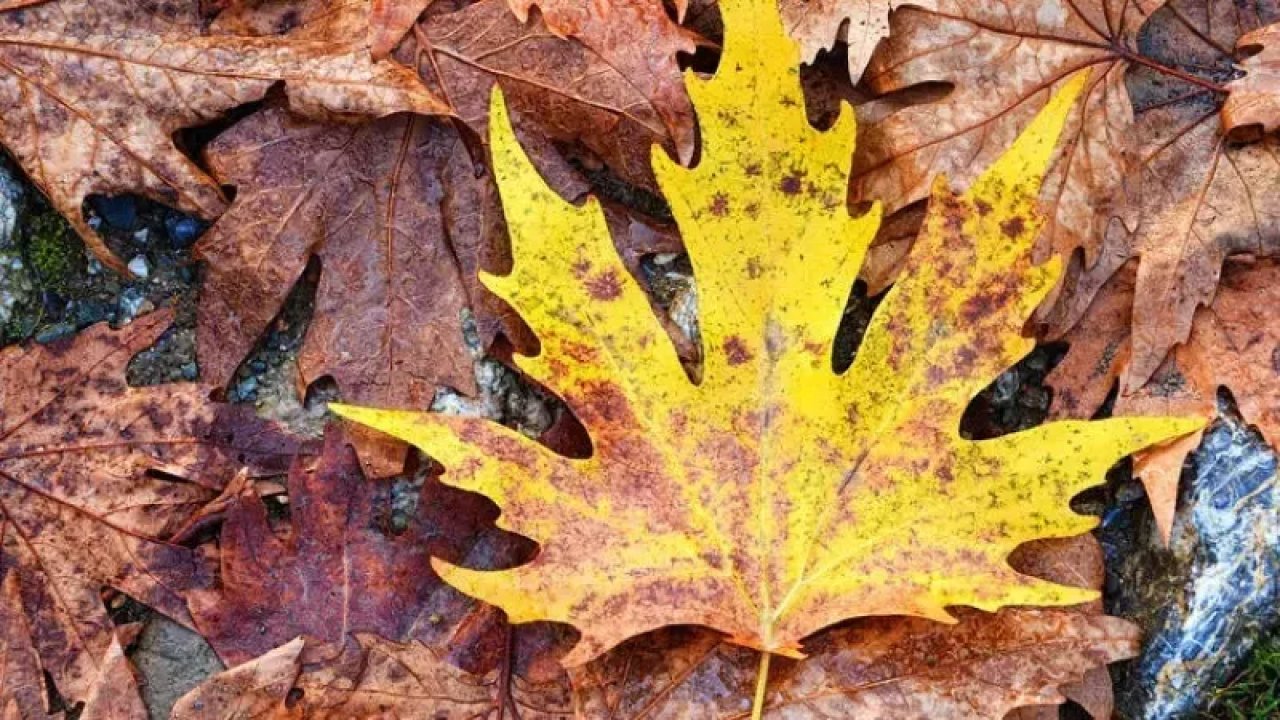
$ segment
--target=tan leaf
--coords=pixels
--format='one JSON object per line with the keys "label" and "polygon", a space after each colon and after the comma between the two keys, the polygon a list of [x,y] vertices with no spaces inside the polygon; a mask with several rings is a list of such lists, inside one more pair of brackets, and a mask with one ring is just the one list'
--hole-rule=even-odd
{"label": "tan leaf", "polygon": [[114,633],[101,596],[104,587],[121,591],[178,621],[191,624],[181,592],[209,581],[208,569],[191,550],[162,542],[240,466],[249,464],[256,473],[281,471],[298,450],[298,442],[253,416],[252,410],[208,402],[211,386],[190,383],[137,388],[126,386],[123,373],[130,357],[153,342],[169,324],[169,313],[152,313],[117,331],[100,324],[69,340],[45,346],[9,347],[0,353],[0,510],[0,574],[18,579],[34,645],[61,693],[72,701],[87,699]]}
{"label": "tan leaf", "polygon": [[813,62],[820,51],[833,48],[838,38],[847,42],[849,79],[856,85],[879,42],[890,32],[889,16],[894,9],[904,4],[932,10],[937,3],[933,0],[781,0],[780,9],[789,34],[801,45],[802,61]]}
{"label": "tan leaf", "polygon": [[80,720],[145,720],[149,717],[139,692],[138,682],[131,665],[125,654],[119,638],[113,637],[101,664],[101,670],[79,716]]}
{"label": "tan leaf", "polygon": [[39,717],[46,715],[46,691],[39,657],[34,647],[29,625],[23,609],[18,577],[12,573],[5,576],[0,587],[0,709],[4,710],[4,720],[20,720]]}
{"label": "tan leaf", "polygon": [[139,193],[204,217],[216,217],[227,205],[217,184],[176,148],[171,137],[179,129],[213,120],[231,108],[260,98],[275,81],[285,80],[292,108],[315,115],[381,115],[401,110],[433,114],[448,111],[409,70],[387,63],[374,65],[366,51],[350,42],[205,35],[194,3],[170,0],[141,4],[128,0],[60,0],[0,14],[0,102],[7,108],[0,120],[0,139],[100,258],[118,268],[124,268],[82,218],[81,205],[88,194]]}
{"label": "tan leaf", "polygon": [[880,93],[929,82],[951,83],[951,93],[938,102],[906,108],[867,129],[853,184],[855,197],[883,199],[892,211],[925,196],[929,178],[941,171],[965,184],[1019,131],[1065,77],[1084,67],[1093,68],[1091,85],[1066,130],[1070,141],[1058,157],[1042,197],[1052,217],[1036,250],[1037,257],[1080,255],[1054,304],[1042,308],[1041,319],[1054,336],[1073,326],[1103,283],[1130,257],[1140,257],[1133,357],[1126,384],[1138,386],[1153,372],[1170,347],[1185,339],[1195,307],[1211,299],[1223,258],[1237,252],[1272,253],[1280,237],[1280,150],[1273,135],[1248,144],[1226,143],[1217,114],[1228,89],[1218,83],[1232,72],[1237,39],[1250,30],[1280,18],[1280,4],[1267,0],[1243,8],[1227,0],[1089,0],[987,5],[949,0],[932,12],[905,7],[894,14],[894,32],[873,60],[864,80]]}
{"label": "tan leaf", "polygon": [[1273,24],[1244,35],[1239,39],[1238,46],[1243,49],[1255,49],[1259,52],[1240,63],[1246,75],[1227,84],[1230,93],[1222,109],[1223,124],[1228,130],[1254,124],[1260,125],[1264,132],[1273,132],[1280,127],[1280,24]]}

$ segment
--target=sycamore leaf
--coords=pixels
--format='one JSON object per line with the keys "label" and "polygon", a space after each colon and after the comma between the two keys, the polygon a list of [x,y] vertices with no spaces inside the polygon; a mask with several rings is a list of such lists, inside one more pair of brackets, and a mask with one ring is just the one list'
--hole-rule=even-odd
{"label": "sycamore leaf", "polygon": [[[1273,261],[1227,263],[1213,305],[1197,311],[1188,341],[1173,352],[1146,384],[1116,398],[1114,412],[1127,415],[1186,415],[1212,420],[1218,416],[1218,388],[1228,388],[1244,421],[1257,427],[1270,446],[1280,449],[1280,392],[1274,380],[1280,369],[1280,324],[1270,310],[1280,299],[1280,265]],[[1134,301],[1133,268],[1126,268],[1104,287],[1078,327],[1066,338],[1072,343],[1067,355],[1046,380],[1055,392],[1053,415],[1057,417],[1089,417],[1100,407],[1128,362],[1131,338],[1127,320]],[[1136,455],[1134,472],[1144,483],[1160,533],[1167,542],[1171,535],[1184,459],[1200,444],[1199,432],[1169,444]]]}
{"label": "sycamore leaf", "polygon": [[375,60],[386,59],[413,26],[432,0],[371,0],[370,29],[370,46],[372,55]]}
{"label": "sycamore leaf", "polygon": [[854,197],[884,200],[890,213],[926,196],[932,176],[947,172],[965,187],[1035,115],[1054,90],[1081,68],[1093,68],[1085,98],[1068,123],[1067,140],[1044,188],[1050,220],[1036,250],[1036,258],[1074,258],[1058,298],[1051,298],[1038,318],[1055,337],[1075,325],[1100,287],[1130,258],[1139,258],[1137,302],[1134,309],[1134,359],[1126,371],[1126,386],[1141,386],[1172,346],[1186,339],[1196,306],[1211,301],[1224,257],[1241,252],[1276,254],[1280,247],[1280,143],[1274,134],[1239,143],[1228,139],[1218,115],[1241,53],[1236,44],[1249,30],[1280,20],[1280,2],[1267,0],[1241,5],[1231,0],[1057,0],[1007,4],[945,0],[929,11],[906,6],[894,14],[892,34],[872,61],[864,79],[875,92],[890,93],[923,83],[948,83],[952,89],[941,100],[904,109],[866,128],[853,184]]}
{"label": "sycamore leaf", "polygon": [[123,267],[83,218],[80,206],[89,194],[139,193],[205,217],[217,217],[226,204],[218,185],[174,145],[173,134],[181,128],[209,122],[234,107],[260,99],[275,82],[285,80],[292,108],[316,115],[382,115],[401,110],[435,114],[449,112],[409,70],[388,63],[376,64],[348,40],[217,36],[205,34],[194,3],[171,0],[141,4],[128,0],[60,0],[0,14],[0,102],[6,109],[0,119],[0,140],[101,259],[123,271]]}
{"label": "sycamore leaf", "polygon": [[[1052,610],[1004,609],[997,613],[963,612],[957,625],[946,625],[913,618],[868,618],[822,632],[805,644],[809,655],[803,662],[777,660],[771,667],[763,714],[765,719],[824,720],[837,717],[864,720],[998,720],[1015,708],[1052,708],[1066,696],[1080,703],[1098,720],[1112,717],[1111,681],[1103,664],[1137,654],[1139,629],[1122,619],[1102,616],[1100,602],[1077,608]],[[757,657],[709,631],[686,628],[662,630],[630,641],[596,661],[571,672],[579,717],[625,720],[677,720],[683,718],[742,718],[756,681]],[[1096,540],[1088,534],[1068,539],[1036,542],[1019,549],[1015,565],[1029,574],[1077,586],[1100,588],[1103,579],[1102,552]]]}
{"label": "sycamore leaf", "polygon": [[518,358],[517,366],[561,396],[592,437],[593,455],[586,459],[568,459],[509,429],[480,420],[342,406],[336,412],[407,440],[444,464],[446,483],[490,496],[502,510],[500,525],[541,543],[536,559],[513,570],[479,571],[433,562],[449,584],[504,609],[514,623],[547,620],[572,623],[582,636],[565,665],[582,664],[633,635],[672,624],[704,624],[727,634],[734,643],[795,657],[804,637],[849,617],[901,614],[950,621],[946,606],[1064,605],[1082,602],[1093,594],[1016,573],[1005,558],[1024,541],[1083,533],[1096,521],[1071,512],[1067,501],[1135,449],[1190,432],[1199,422],[1149,418],[1059,423],[989,440],[970,441],[957,430],[970,399],[1035,345],[1019,331],[1057,278],[1057,265],[1032,266],[1029,252],[1041,222],[1035,207],[1041,179],[1070,106],[1088,78],[1072,80],[1001,159],[960,196],[938,181],[925,229],[901,279],[879,306],[851,368],[841,376],[832,371],[831,344],[879,213],[851,218],[844,202],[856,128],[847,107],[829,131],[816,131],[806,120],[795,45],[787,38],[773,0],[730,0],[721,4],[726,30],[725,52],[713,79],[687,78],[704,139],[699,163],[687,169],[655,150],[654,170],[683,235],[697,277],[704,356],[701,383],[690,382],[638,284],[624,271],[595,200],[576,207],[548,189],[516,142],[500,96],[494,98],[491,134],[495,170],[513,241],[514,271],[484,282],[519,311],[542,342],[539,356]]}
{"label": "sycamore leaf", "polygon": [[181,593],[209,582],[209,568],[193,550],[164,542],[237,468],[248,465],[255,474],[281,472],[299,449],[299,442],[252,414],[252,409],[209,402],[212,386],[190,383],[144,387],[128,387],[123,374],[131,357],[156,340],[168,324],[170,313],[162,312],[139,318],[118,332],[103,324],[86,330],[69,340],[45,346],[11,347],[0,353],[0,565],[0,576],[17,577],[34,644],[44,670],[50,674],[62,695],[73,702],[86,699],[113,637],[113,626],[101,599],[104,587],[121,591],[179,622],[191,624]]}
{"label": "sycamore leaf", "polygon": [[172,720],[283,720],[294,718],[313,720],[340,720],[375,717],[390,720],[421,718],[496,718],[515,717],[524,720],[567,720],[572,716],[567,682],[529,683],[518,680],[510,690],[503,688],[497,672],[485,677],[472,676],[452,666],[437,653],[421,643],[397,644],[369,634],[358,638],[365,652],[355,676],[343,671],[335,675],[331,666],[306,667],[302,658],[308,644],[300,637],[255,659],[214,676],[179,700],[171,715]]}

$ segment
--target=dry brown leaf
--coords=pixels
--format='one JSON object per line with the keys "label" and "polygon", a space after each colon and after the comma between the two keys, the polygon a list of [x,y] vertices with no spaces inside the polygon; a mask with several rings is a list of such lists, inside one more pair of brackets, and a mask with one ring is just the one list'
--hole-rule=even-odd
{"label": "dry brown leaf", "polygon": [[[175,705],[172,720],[231,720],[284,719],[331,720],[372,717],[388,720],[412,720],[425,717],[442,718],[518,717],[524,720],[569,720],[571,712],[567,682],[534,684],[518,680],[508,692],[501,689],[500,679],[494,672],[485,677],[469,675],[453,666],[422,643],[396,644],[368,634],[358,639],[365,652],[358,673],[353,676],[345,669],[335,672],[330,666],[303,667],[304,640],[300,637],[252,661],[216,676],[186,695]],[[511,693],[508,699],[498,697],[505,692]]]}
{"label": "dry brown leaf", "polygon": [[88,194],[138,193],[208,218],[217,217],[227,206],[218,185],[175,147],[172,137],[178,129],[211,121],[233,107],[261,98],[274,82],[284,79],[292,108],[313,115],[382,115],[402,110],[432,114],[448,112],[444,104],[424,88],[411,71],[389,63],[373,64],[366,51],[348,41],[320,41],[297,38],[252,38],[206,35],[195,3],[167,0],[142,4],[127,0],[61,0],[0,14],[0,102],[7,108],[0,120],[0,139],[59,211],[66,216],[97,255],[117,268],[123,267],[83,219],[81,205]]}
{"label": "dry brown leaf", "polygon": [[[403,57],[412,64],[415,51],[421,73],[441,95],[454,105],[457,115],[481,137],[487,137],[490,90],[500,83],[522,129],[536,128],[538,133],[558,141],[583,143],[621,177],[633,183],[652,186],[653,180],[648,161],[648,148],[655,144],[686,147],[693,137],[691,109],[682,88],[677,95],[670,86],[666,68],[674,70],[674,56],[659,63],[678,44],[659,31],[634,26],[646,17],[632,6],[618,30],[600,26],[597,15],[570,39],[561,38],[541,15],[523,23],[508,9],[505,0],[483,0],[454,13],[431,12],[419,27],[418,48],[402,48]],[[593,47],[623,30],[633,36],[624,47],[635,49],[643,46],[633,38],[658,31],[656,41],[660,54],[642,57],[658,66],[654,70],[635,59],[619,60],[616,47]]]}
{"label": "dry brown leaf", "polygon": [[950,82],[953,91],[942,101],[903,109],[867,129],[854,183],[855,197],[883,199],[893,211],[925,196],[930,178],[940,173],[966,184],[1026,122],[1065,78],[1081,68],[1093,68],[1091,87],[1068,128],[1069,143],[1056,162],[1044,194],[1052,219],[1038,246],[1037,258],[1083,252],[1055,307],[1041,310],[1051,335],[1063,333],[1077,321],[1100,286],[1130,257],[1139,257],[1134,360],[1127,369],[1129,385],[1141,385],[1172,346],[1185,338],[1196,306],[1211,299],[1223,257],[1236,252],[1272,253],[1280,239],[1280,150],[1273,135],[1248,144],[1226,143],[1217,114],[1227,90],[1220,83],[1231,76],[1236,42],[1245,32],[1280,18],[1280,5],[1270,0],[1239,7],[1228,0],[1092,0],[986,4],[946,0],[934,13],[907,7],[894,13],[894,32],[873,59],[865,79],[879,93],[930,82]]}
{"label": "dry brown leaf", "polygon": [[79,715],[79,720],[146,720],[149,716],[139,692],[138,681],[126,656],[119,637],[113,637],[101,664],[101,671]]}
{"label": "dry brown leaf", "polygon": [[[1280,327],[1270,310],[1280,299],[1280,266],[1270,260],[1256,263],[1227,263],[1218,292],[1211,307],[1198,309],[1189,339],[1172,354],[1145,385],[1116,399],[1116,414],[1201,416],[1208,420],[1217,416],[1216,392],[1220,386],[1230,389],[1243,419],[1257,427],[1269,444],[1280,448],[1280,392],[1275,381],[1280,372]],[[1066,338],[1072,343],[1068,355],[1046,380],[1055,392],[1053,414],[1058,417],[1086,417],[1098,410],[1129,358],[1128,315],[1133,302],[1132,272],[1121,272],[1104,288],[1076,329]],[[1185,457],[1199,445],[1200,432],[1135,456],[1135,473],[1144,483],[1161,537],[1169,540],[1176,507],[1178,485]]]}
{"label": "dry brown leaf", "polygon": [[1273,132],[1280,128],[1280,24],[1274,24],[1243,35],[1238,42],[1238,47],[1245,50],[1256,50],[1257,54],[1246,59],[1240,65],[1246,76],[1233,81],[1226,86],[1230,92],[1222,111],[1222,124],[1229,130],[1255,124],[1260,126],[1264,132]]}
{"label": "dry brown leaf", "polygon": [[[197,322],[200,366],[212,382],[225,383],[270,324],[312,257],[320,258],[322,267],[314,314],[298,359],[303,384],[331,375],[345,399],[408,408],[428,408],[439,384],[470,394],[475,390],[472,361],[462,337],[463,314],[469,300],[463,272],[475,277],[474,261],[460,267],[454,240],[459,237],[464,250],[476,246],[484,229],[467,216],[482,211],[485,177],[476,175],[465,147],[450,125],[403,113],[362,125],[316,123],[297,118],[281,108],[270,108],[241,122],[215,140],[206,151],[213,176],[239,189],[232,207],[197,244],[196,254],[209,263]],[[400,443],[371,436],[360,443],[361,458],[372,477],[387,477],[402,471],[407,449]]]}
{"label": "dry brown leaf", "polygon": [[432,0],[372,0],[370,20],[370,43],[372,56],[376,61],[387,58],[413,26]]}
{"label": "dry brown leaf", "polygon": [[74,701],[87,698],[114,634],[101,594],[105,587],[123,592],[175,620],[191,624],[181,592],[208,581],[207,569],[193,551],[162,542],[239,467],[247,464],[259,472],[280,472],[297,451],[299,442],[253,416],[252,410],[208,402],[211,386],[188,383],[137,388],[127,386],[123,375],[130,357],[156,340],[169,323],[169,313],[152,313],[117,331],[100,324],[56,344],[9,347],[0,353],[0,510],[0,575],[17,578],[34,645],[62,695]]}
{"label": "dry brown leaf", "polygon": [[701,38],[678,24],[668,16],[661,0],[507,0],[521,23],[527,24],[530,9],[536,6],[546,27],[558,36],[576,38],[642,93],[665,124],[681,162],[686,164],[692,158],[695,144],[692,107],[686,93],[677,59],[677,53],[692,54]]}
{"label": "dry brown leaf", "polygon": [[0,587],[0,707],[6,720],[20,720],[44,716],[47,712],[45,688],[39,658],[34,646],[29,625],[22,606],[18,577],[12,573],[5,576]]}
{"label": "dry brown leaf", "polygon": [[[1061,686],[1068,697],[1083,701],[1096,718],[1111,717],[1110,680],[1102,665],[1137,653],[1138,630],[1123,620],[1101,616],[1098,604],[1074,610],[1006,609],[995,614],[958,611],[959,625],[945,625],[907,618],[868,618],[820,634],[805,646],[809,657],[800,661],[775,659],[770,675],[764,718],[798,720],[855,717],[864,720],[929,720],[999,718],[1019,706],[1062,703]],[[578,717],[659,720],[690,718],[747,718],[756,676],[758,654],[726,643],[713,633],[692,629],[668,629],[632,641],[599,660],[572,673]],[[1040,542],[1024,547],[1014,558],[1024,572],[1090,587],[1101,586],[1101,552],[1091,535],[1064,540]]]}
{"label": "dry brown leaf", "polygon": [[472,624],[483,633],[502,630],[498,615],[445,585],[429,568],[432,556],[485,564],[518,562],[531,550],[530,543],[492,529],[496,510],[479,498],[455,491],[429,480],[417,498],[416,509],[403,528],[392,524],[392,484],[365,480],[343,434],[331,428],[317,467],[301,461],[289,472],[289,531],[281,537],[271,526],[265,506],[252,487],[242,487],[227,506],[220,538],[221,560],[220,587],[190,593],[187,598],[197,627],[228,666],[246,662],[300,635],[327,651],[340,653],[356,633],[373,633],[395,640],[418,639],[441,647]]}

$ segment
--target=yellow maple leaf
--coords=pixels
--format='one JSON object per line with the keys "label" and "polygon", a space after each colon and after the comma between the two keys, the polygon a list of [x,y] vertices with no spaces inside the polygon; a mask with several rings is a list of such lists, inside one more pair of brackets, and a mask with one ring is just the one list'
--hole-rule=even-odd
{"label": "yellow maple leaf", "polygon": [[502,508],[500,525],[539,541],[542,550],[531,563],[506,571],[474,571],[434,561],[442,577],[465,593],[502,607],[514,623],[548,620],[572,623],[582,637],[564,664],[581,664],[631,636],[666,625],[698,623],[725,632],[734,642],[774,653],[799,655],[801,639],[840,620],[866,615],[913,615],[949,621],[945,606],[1068,605],[1092,599],[1093,593],[1023,576],[1005,562],[1021,542],[1084,533],[1096,520],[1071,512],[1068,501],[1131,451],[1195,430],[1199,421],[1148,418],[1056,423],[989,440],[965,440],[957,429],[969,399],[1034,346],[1019,330],[1059,275],[1058,264],[1030,265],[1030,246],[1041,223],[1035,207],[1041,177],[1084,76],[1070,80],[1004,156],[962,196],[938,180],[924,229],[902,278],[884,298],[847,373],[832,371],[832,341],[880,211],[850,218],[845,200],[856,128],[850,107],[827,132],[809,126],[803,108],[796,47],[784,32],[773,0],[721,0],[727,39],[719,70],[712,80],[686,79],[701,123],[702,155],[695,168],[682,168],[656,149],[654,171],[679,223],[697,277],[705,360],[700,383],[690,382],[642,290],[617,257],[598,203],[568,204],[545,185],[516,140],[500,96],[493,97],[491,139],[495,170],[513,242],[514,270],[483,282],[520,312],[541,340],[541,354],[517,359],[520,368],[561,396],[592,435],[593,453],[589,459],[568,459],[507,428],[483,420],[341,406],[335,412],[406,440],[444,464],[446,483],[489,496]]}

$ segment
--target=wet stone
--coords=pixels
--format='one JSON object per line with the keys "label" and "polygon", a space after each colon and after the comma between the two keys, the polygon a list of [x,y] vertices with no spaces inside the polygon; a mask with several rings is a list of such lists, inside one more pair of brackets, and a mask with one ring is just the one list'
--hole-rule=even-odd
{"label": "wet stone", "polygon": [[1110,512],[1100,532],[1108,556],[1108,609],[1142,624],[1146,638],[1141,656],[1121,670],[1117,691],[1122,716],[1139,720],[1177,720],[1199,717],[1217,690],[1237,674],[1257,641],[1280,626],[1280,491],[1276,457],[1262,438],[1236,417],[1228,414],[1209,429],[1185,476],[1170,547],[1162,548],[1143,499]]}

